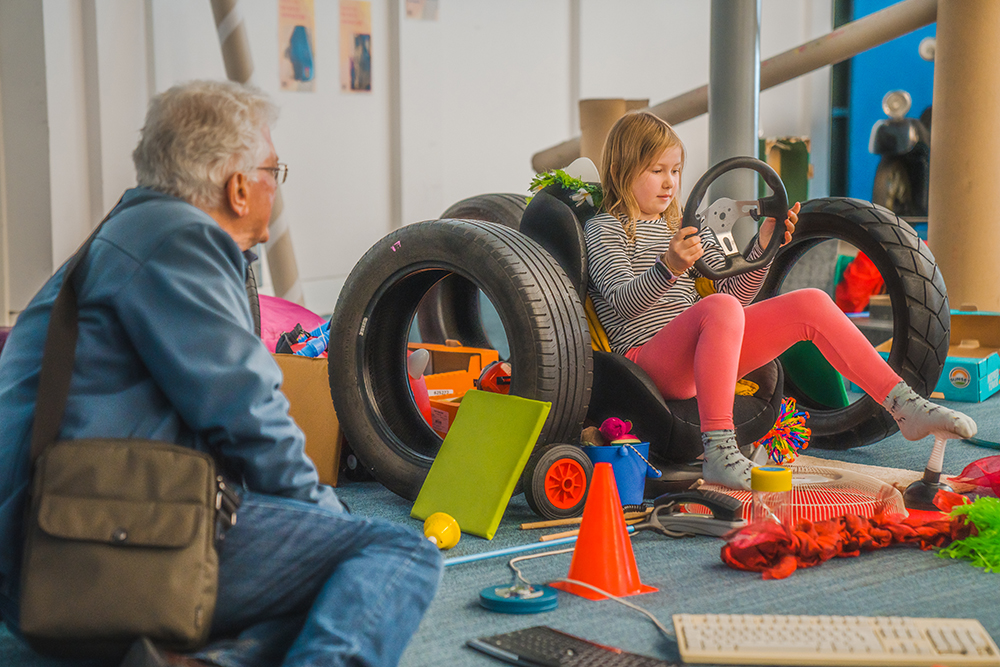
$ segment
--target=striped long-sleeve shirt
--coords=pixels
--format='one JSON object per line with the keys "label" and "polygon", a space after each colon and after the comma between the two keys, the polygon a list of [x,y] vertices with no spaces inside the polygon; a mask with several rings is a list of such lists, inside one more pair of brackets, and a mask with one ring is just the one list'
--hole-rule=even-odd
{"label": "striped long-sleeve shirt", "polygon": [[[668,323],[700,299],[694,279],[701,275],[693,267],[678,277],[671,277],[668,269],[656,260],[668,247],[672,236],[663,220],[637,220],[634,242],[628,240],[621,222],[609,214],[603,213],[590,219],[585,225],[585,233],[590,281],[588,288],[598,316],[608,336],[612,351],[621,354],[648,341]],[[718,292],[731,294],[747,306],[756,296],[767,272],[767,267],[744,274],[716,281],[714,286]],[[724,266],[724,255],[710,232],[704,229],[701,233],[705,261],[714,269]],[[756,237],[747,256],[748,260],[757,259],[763,252]]]}

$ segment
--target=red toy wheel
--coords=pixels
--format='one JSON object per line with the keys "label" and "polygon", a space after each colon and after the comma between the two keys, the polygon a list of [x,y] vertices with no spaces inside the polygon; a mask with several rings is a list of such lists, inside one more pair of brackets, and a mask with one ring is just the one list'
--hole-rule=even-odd
{"label": "red toy wheel", "polygon": [[539,516],[549,519],[558,519],[578,516],[582,513],[594,465],[579,446],[556,443],[539,448],[533,453],[526,466],[523,475],[524,494],[529,506]]}

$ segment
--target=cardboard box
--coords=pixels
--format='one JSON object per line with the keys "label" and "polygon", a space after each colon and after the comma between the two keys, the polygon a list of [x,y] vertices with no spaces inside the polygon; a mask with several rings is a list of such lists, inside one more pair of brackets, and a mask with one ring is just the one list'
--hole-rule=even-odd
{"label": "cardboard box", "polygon": [[438,399],[463,396],[467,390],[474,388],[474,382],[479,378],[483,369],[491,363],[499,360],[498,350],[491,349],[420,343],[408,343],[408,350],[425,349],[430,353],[430,359],[424,373],[424,378],[430,399]]}
{"label": "cardboard box", "polygon": [[290,406],[289,413],[304,433],[306,438],[305,452],[316,465],[321,483],[337,486],[342,436],[330,393],[327,358],[312,358],[287,354],[273,354],[283,374],[284,378],[281,389],[289,401]]}
{"label": "cardboard box", "polygon": [[461,396],[454,396],[446,398],[430,398],[432,420],[431,425],[433,430],[440,436],[444,438],[454,421],[465,393]]}
{"label": "cardboard box", "polygon": [[[940,378],[931,397],[953,401],[970,402],[982,402],[1000,390],[1000,318],[1000,313],[952,311],[949,353]],[[892,339],[876,347],[882,357],[888,359]]]}

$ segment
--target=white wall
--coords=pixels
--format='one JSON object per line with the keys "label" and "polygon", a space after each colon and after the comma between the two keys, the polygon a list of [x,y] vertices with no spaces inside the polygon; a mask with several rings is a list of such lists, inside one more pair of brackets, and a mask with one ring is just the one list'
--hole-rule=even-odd
{"label": "white wall", "polygon": [[[710,2],[685,0],[628,0],[611,4],[605,0],[582,0],[581,98],[647,98],[654,105],[708,83],[710,42],[709,37]],[[811,136],[817,170],[811,189],[811,197],[828,194],[829,94],[829,67],[761,93],[759,120],[762,136]],[[829,32],[832,26],[831,0],[763,0],[761,11],[761,59],[766,59]],[[701,116],[676,126],[688,152],[683,185],[691,187],[708,167],[708,116]],[[561,137],[549,143],[553,145],[567,137]]]}
{"label": "white wall", "polygon": [[[241,0],[255,65],[254,82],[273,96],[283,111],[272,135],[280,157],[292,169],[282,194],[308,306],[321,313],[331,313],[344,280],[360,256],[378,239],[399,225],[435,217],[457,200],[485,192],[524,192],[531,177],[531,155],[578,134],[575,110],[577,97],[649,98],[654,104],[707,83],[710,3],[704,0],[441,0],[438,21],[407,19],[402,0],[372,0],[372,92],[341,94],[338,79],[339,2],[316,0],[315,93],[281,92],[278,87],[277,0]],[[11,277],[11,308],[20,309],[52,268],[62,262],[133,179],[131,153],[150,93],[193,78],[224,78],[225,74],[209,2],[200,0],[43,0],[46,111],[49,117],[47,179],[32,186],[50,210],[39,213],[52,236],[23,246],[42,271]],[[826,70],[762,93],[760,120],[764,135],[811,135],[816,169],[812,195],[825,194],[830,79]],[[764,59],[830,30],[831,0],[763,0],[761,48]],[[707,168],[707,119],[703,117],[678,126],[690,152],[685,181],[690,184]],[[23,94],[26,84],[2,69],[4,97]],[[3,129],[9,134],[24,118],[5,117]]]}
{"label": "white wall", "polygon": [[556,138],[561,140],[569,137],[569,90],[570,54],[569,1],[509,0],[498,2],[444,0],[438,22],[403,20],[401,35],[401,99],[402,115],[403,223],[436,217],[459,199],[488,192],[525,192],[533,174],[530,164],[531,155]]}

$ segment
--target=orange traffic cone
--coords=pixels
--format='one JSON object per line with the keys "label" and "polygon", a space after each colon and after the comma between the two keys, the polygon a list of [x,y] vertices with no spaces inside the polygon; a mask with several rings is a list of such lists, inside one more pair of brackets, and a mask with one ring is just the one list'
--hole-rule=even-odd
{"label": "orange traffic cone", "polygon": [[[567,578],[589,584],[618,597],[658,591],[655,587],[643,585],[640,580],[611,464],[603,462],[595,464],[581,525]],[[601,600],[607,597],[588,588],[564,582],[553,582],[550,586],[593,600]]]}

